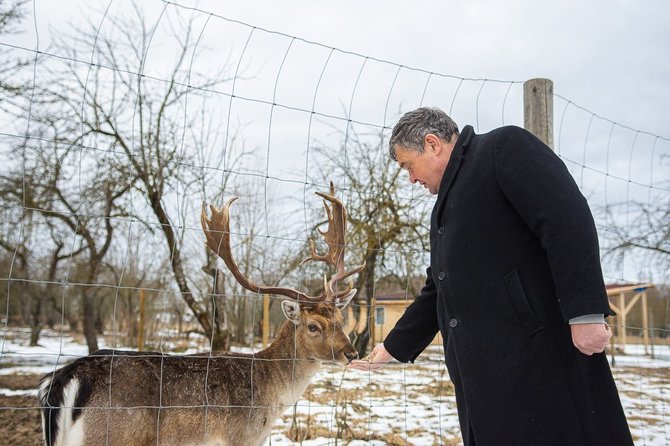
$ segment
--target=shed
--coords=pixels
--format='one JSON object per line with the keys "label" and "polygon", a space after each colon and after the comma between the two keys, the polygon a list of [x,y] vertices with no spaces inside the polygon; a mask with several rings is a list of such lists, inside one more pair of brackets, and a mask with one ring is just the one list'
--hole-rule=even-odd
{"label": "shed", "polygon": [[647,291],[656,285],[649,283],[640,283],[638,284],[611,284],[606,286],[610,307],[618,314],[612,318],[611,324],[614,328],[613,342],[623,350],[628,343],[627,330],[629,327],[626,322],[627,316],[636,306],[636,304],[641,303],[638,307],[642,317],[642,327],[635,327],[642,329],[642,337],[644,346],[645,354],[648,354],[649,340],[649,329],[647,299]]}
{"label": "shed", "polygon": [[[372,328],[373,332],[371,337],[374,344],[382,342],[390,330],[394,327],[396,323],[403,314],[408,305],[413,302],[414,297],[403,293],[394,293],[390,294],[378,295],[373,299],[372,306],[373,310],[372,315],[373,321]],[[442,345],[442,339],[439,332],[430,345]]]}

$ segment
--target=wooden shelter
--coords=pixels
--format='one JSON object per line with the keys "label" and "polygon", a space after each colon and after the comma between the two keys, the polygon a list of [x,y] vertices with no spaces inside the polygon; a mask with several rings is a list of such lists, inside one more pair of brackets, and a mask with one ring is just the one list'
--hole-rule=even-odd
{"label": "wooden shelter", "polygon": [[[627,344],[627,331],[630,327],[627,324],[627,315],[637,306],[641,312],[642,327],[641,327],[645,354],[648,354],[649,342],[649,329],[647,299],[647,291],[655,285],[648,283],[642,284],[613,284],[607,286],[607,293],[611,308],[618,314],[612,318],[611,324],[614,328],[614,333],[613,342],[623,350]],[[637,305],[640,301],[642,305]]]}

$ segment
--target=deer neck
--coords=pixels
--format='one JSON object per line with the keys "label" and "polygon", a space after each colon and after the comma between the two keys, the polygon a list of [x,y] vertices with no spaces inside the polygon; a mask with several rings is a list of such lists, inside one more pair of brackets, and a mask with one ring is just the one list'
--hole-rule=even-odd
{"label": "deer neck", "polygon": [[318,366],[320,366],[321,361],[313,359],[296,338],[296,327],[291,321],[285,321],[279,332],[271,344],[264,350],[259,352],[257,356],[270,359],[297,360],[302,363],[314,363]]}
{"label": "deer neck", "polygon": [[270,346],[264,350],[260,351],[256,356],[267,361],[262,361],[265,368],[281,382],[286,383],[287,390],[297,400],[305,389],[313,376],[317,373],[321,366],[321,361],[308,356],[307,352],[303,350],[296,339],[296,327],[291,321],[286,321]]}

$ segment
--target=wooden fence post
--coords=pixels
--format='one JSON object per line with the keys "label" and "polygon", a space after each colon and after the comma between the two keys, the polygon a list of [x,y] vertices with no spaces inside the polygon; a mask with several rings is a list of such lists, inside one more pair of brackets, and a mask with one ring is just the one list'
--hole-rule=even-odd
{"label": "wooden fence post", "polygon": [[649,342],[649,327],[650,327],[648,319],[648,310],[647,295],[646,290],[642,292],[642,315],[643,335],[643,339],[645,355],[649,354],[648,350]]}
{"label": "wooden fence post", "polygon": [[531,132],[551,148],[554,149],[553,132],[553,83],[550,79],[537,78],[528,80],[524,84],[524,125],[525,129]]}

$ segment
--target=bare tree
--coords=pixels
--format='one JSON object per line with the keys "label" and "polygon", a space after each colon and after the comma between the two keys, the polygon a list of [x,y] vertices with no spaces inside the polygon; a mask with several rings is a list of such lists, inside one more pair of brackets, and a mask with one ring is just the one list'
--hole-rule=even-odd
{"label": "bare tree", "polygon": [[146,320],[150,319],[154,314],[151,303],[166,285],[162,279],[161,269],[169,268],[168,263],[159,261],[151,256],[141,255],[151,245],[142,240],[142,233],[124,236],[128,239],[126,246],[122,246],[118,243],[113,245],[104,263],[102,274],[102,282],[114,284],[114,287],[100,287],[97,300],[98,308],[97,315],[104,327],[111,329],[115,336],[113,346],[121,345],[134,346],[141,350],[144,346],[138,345],[138,334],[141,329],[139,317],[140,311],[139,295],[143,292],[145,296]]}
{"label": "bare tree", "polygon": [[[41,322],[39,318],[41,311],[41,302],[36,284],[29,281],[31,274],[31,267],[35,267],[35,259],[33,259],[25,241],[26,231],[9,231],[0,235],[0,245],[7,253],[5,270],[2,275],[9,278],[9,284],[6,299],[16,296],[23,310],[20,315],[24,321],[30,324],[31,330],[31,346],[37,345],[37,342],[41,328]],[[22,218],[16,216],[18,209],[9,207],[4,215],[8,218],[10,227],[17,228],[16,222]],[[0,192],[0,202],[7,207],[6,201]],[[5,307],[10,308],[9,302],[5,302]],[[10,313],[5,316],[9,317],[16,315]]]}
{"label": "bare tree", "polygon": [[[68,313],[60,304],[57,297],[56,275],[60,264],[65,260],[75,258],[85,249],[81,246],[69,252],[65,248],[65,243],[59,236],[55,234],[53,222],[48,221],[40,222],[40,230],[50,231],[51,238],[50,242],[35,246],[30,243],[31,233],[35,232],[32,222],[22,231],[20,227],[20,221],[13,221],[10,226],[16,229],[12,232],[20,237],[19,241],[13,240],[11,234],[7,233],[0,234],[0,247],[7,251],[10,261],[15,260],[11,266],[12,274],[7,273],[7,277],[21,279],[13,287],[14,292],[9,292],[10,296],[16,296],[28,309],[28,323],[31,329],[30,342],[31,347],[38,345],[39,338],[44,322],[45,314],[47,321],[53,321],[52,313],[68,315],[71,328],[76,329],[74,321],[78,321],[79,317]],[[4,205],[12,206],[11,202],[7,202],[7,195],[3,190],[0,194],[0,201]],[[36,283],[35,279],[41,272],[45,273],[45,281],[41,283]],[[51,251],[44,252],[47,245]]]}
{"label": "bare tree", "polygon": [[[4,48],[0,48],[0,109],[4,109],[3,96],[10,99],[21,93],[27,86],[25,82],[18,79],[17,75],[21,69],[29,63],[27,60],[21,59],[13,56],[10,50]],[[18,24],[24,19],[26,14],[25,7],[27,0],[15,0],[8,2],[5,0],[0,0],[0,36],[5,36],[15,34],[19,32]]]}
{"label": "bare tree", "polygon": [[[641,254],[651,268],[656,267],[662,272],[670,271],[670,194],[666,194],[660,199],[644,203],[636,201],[611,205],[606,209],[607,223],[605,234],[609,242],[605,250],[605,258],[618,262],[622,261],[625,255],[637,252]],[[622,211],[628,213],[627,222],[619,217]],[[653,271],[644,271],[648,274]]]}
{"label": "bare tree", "polygon": [[[185,264],[183,237],[184,224],[174,201],[182,200],[198,181],[200,169],[192,167],[191,159],[198,136],[190,130],[202,126],[201,115],[188,115],[184,109],[184,101],[208,96],[214,88],[230,79],[221,74],[226,71],[222,68],[214,75],[200,75],[191,71],[190,63],[198,51],[192,17],[185,20],[179,16],[170,23],[175,43],[172,53],[176,58],[160,81],[143,75],[145,61],[155,28],[149,27],[139,5],[135,2],[129,14],[106,17],[104,31],[95,22],[77,31],[75,35],[56,39],[55,50],[65,57],[65,69],[53,75],[62,82],[46,84],[40,92],[40,105],[52,109],[52,116],[66,116],[80,125],[70,138],[70,144],[109,148],[108,166],[119,178],[133,178],[133,194],[142,198],[146,207],[135,206],[134,217],[146,223],[147,228],[157,228],[165,244],[175,284],[181,296],[195,316],[205,336],[211,340],[213,349],[218,350],[227,347],[226,335],[220,324],[194,289]],[[82,52],[93,54],[93,65],[82,67],[77,55]]]}
{"label": "bare tree", "polygon": [[[85,284],[95,284],[104,258],[112,243],[114,229],[113,220],[124,214],[117,202],[132,186],[132,179],[116,177],[103,158],[86,157],[74,146],[58,136],[63,129],[58,129],[50,114],[33,113],[33,134],[14,150],[12,166],[0,176],[0,197],[17,209],[21,209],[30,216],[39,216],[44,223],[39,229],[50,229],[52,244],[48,276],[53,279],[58,263],[66,258],[85,253],[86,261],[80,264]],[[82,318],[86,340],[91,352],[98,350],[95,326],[94,287],[83,286],[78,288],[82,303]],[[76,241],[76,247],[68,253],[63,252],[64,241],[55,233],[66,230]],[[46,239],[39,230],[31,231],[34,245]],[[16,251],[24,256],[27,240],[22,240]]]}

